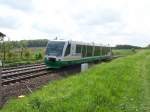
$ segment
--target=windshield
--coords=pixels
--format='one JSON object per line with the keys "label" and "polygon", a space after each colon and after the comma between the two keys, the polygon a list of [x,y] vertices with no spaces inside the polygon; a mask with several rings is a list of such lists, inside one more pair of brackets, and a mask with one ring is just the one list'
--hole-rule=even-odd
{"label": "windshield", "polygon": [[58,42],[53,41],[49,42],[47,47],[46,52],[47,55],[56,56],[62,56],[62,54],[65,42]]}

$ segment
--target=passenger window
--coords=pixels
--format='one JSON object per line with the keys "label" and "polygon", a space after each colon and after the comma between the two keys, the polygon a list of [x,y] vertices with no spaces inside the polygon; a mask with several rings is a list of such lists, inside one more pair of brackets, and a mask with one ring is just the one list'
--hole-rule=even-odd
{"label": "passenger window", "polygon": [[93,48],[93,46],[87,46],[87,57],[88,57],[92,56]]}
{"label": "passenger window", "polygon": [[81,45],[76,45],[76,53],[81,53]]}
{"label": "passenger window", "polygon": [[71,44],[68,44],[68,45],[65,52],[65,56],[69,55],[70,53]]}

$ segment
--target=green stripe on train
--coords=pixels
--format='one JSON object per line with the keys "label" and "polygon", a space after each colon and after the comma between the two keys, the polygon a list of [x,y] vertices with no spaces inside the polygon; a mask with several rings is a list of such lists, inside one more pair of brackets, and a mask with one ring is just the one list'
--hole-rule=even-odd
{"label": "green stripe on train", "polygon": [[45,64],[51,68],[60,68],[66,66],[77,64],[86,63],[88,62],[99,61],[111,58],[111,56],[96,56],[92,57],[86,57],[79,60],[65,61],[54,61],[56,62],[52,61],[47,61],[49,60],[45,59]]}

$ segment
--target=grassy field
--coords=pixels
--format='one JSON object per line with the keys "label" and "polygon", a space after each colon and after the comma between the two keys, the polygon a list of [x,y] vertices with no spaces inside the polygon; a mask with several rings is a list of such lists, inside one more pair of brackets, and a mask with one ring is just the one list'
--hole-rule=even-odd
{"label": "grassy field", "polygon": [[135,52],[132,51],[132,49],[128,49],[118,50],[115,49],[112,51],[114,55],[130,55],[134,54],[140,50],[135,50]]}
{"label": "grassy field", "polygon": [[150,111],[150,76],[149,78],[150,72],[150,51],[141,51],[133,55],[118,59],[116,59],[109,63],[103,63],[92,68],[83,73],[64,79],[60,81],[55,81],[44,87],[40,90],[26,97],[21,99],[11,100],[0,112],[146,112]]}
{"label": "grassy field", "polygon": [[[21,57],[21,49],[14,49],[9,52],[6,52],[5,62],[4,59],[4,54],[2,53],[0,53],[0,57],[2,57],[0,59],[3,60],[4,65],[5,67],[10,66],[14,66],[18,65],[27,64],[38,63],[43,62],[43,60],[45,52],[45,48],[36,47],[34,48],[27,48],[23,50],[22,55]],[[40,53],[40,57],[39,55]]]}

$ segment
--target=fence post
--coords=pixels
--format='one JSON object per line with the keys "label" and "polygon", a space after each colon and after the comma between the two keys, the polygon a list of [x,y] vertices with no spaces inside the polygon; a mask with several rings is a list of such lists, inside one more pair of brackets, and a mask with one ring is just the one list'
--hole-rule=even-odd
{"label": "fence post", "polygon": [[[0,109],[2,106],[2,94],[3,96],[2,92],[3,94],[2,87],[2,63],[1,59],[2,59],[0,55]],[[2,44],[4,40],[4,36],[5,37],[7,36],[1,32],[0,33],[0,49],[1,47],[2,48]],[[1,49],[1,50],[2,50],[2,49]]]}

